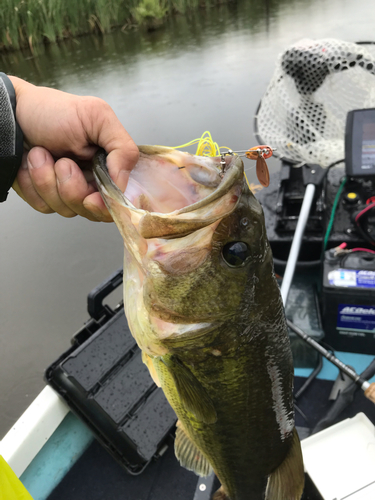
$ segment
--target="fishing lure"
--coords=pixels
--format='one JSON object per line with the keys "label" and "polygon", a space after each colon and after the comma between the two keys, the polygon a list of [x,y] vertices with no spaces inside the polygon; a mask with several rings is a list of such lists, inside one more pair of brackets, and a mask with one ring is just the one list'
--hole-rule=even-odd
{"label": "fishing lure", "polygon": [[224,161],[224,155],[229,154],[236,154],[240,156],[245,156],[249,159],[256,160],[256,172],[258,179],[262,186],[267,187],[270,181],[269,172],[267,164],[265,160],[271,157],[273,153],[274,149],[267,145],[260,145],[254,147],[247,150],[237,151],[228,150],[228,152],[222,154],[222,161]]}
{"label": "fishing lure", "polygon": [[212,137],[209,131],[205,131],[199,139],[195,139],[185,144],[178,146],[172,148],[175,149],[179,149],[193,145],[198,144],[196,155],[199,156],[221,156],[222,173],[224,173],[224,169],[226,164],[224,157],[227,155],[233,155],[235,154],[242,157],[246,157],[252,160],[256,160],[256,173],[259,181],[263,187],[268,187],[270,180],[268,167],[265,160],[271,157],[275,149],[267,145],[259,145],[246,150],[234,151],[226,147],[227,151],[223,153],[221,151],[224,147],[219,147],[217,143],[213,141]]}

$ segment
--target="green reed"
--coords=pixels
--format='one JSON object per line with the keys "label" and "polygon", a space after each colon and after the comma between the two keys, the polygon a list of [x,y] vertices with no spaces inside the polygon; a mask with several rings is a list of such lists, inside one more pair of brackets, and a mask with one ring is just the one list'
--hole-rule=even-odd
{"label": "green reed", "polygon": [[89,33],[107,33],[116,27],[122,27],[130,25],[148,25],[154,20],[160,21],[170,14],[177,12],[182,13],[198,7],[207,7],[211,4],[218,3],[218,0],[1,0],[0,19],[0,51],[5,51],[28,47],[33,51],[35,46],[40,43],[48,43]]}

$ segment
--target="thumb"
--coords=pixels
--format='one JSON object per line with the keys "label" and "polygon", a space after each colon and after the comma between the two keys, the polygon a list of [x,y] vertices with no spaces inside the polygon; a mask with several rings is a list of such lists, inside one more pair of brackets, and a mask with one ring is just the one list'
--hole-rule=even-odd
{"label": "thumb", "polygon": [[115,183],[123,193],[125,192],[131,170],[135,167],[139,157],[139,152],[138,148],[130,137],[128,136],[129,140],[125,143],[125,137],[118,140],[118,142],[109,146],[102,146],[108,154],[107,159],[107,165],[110,175]]}

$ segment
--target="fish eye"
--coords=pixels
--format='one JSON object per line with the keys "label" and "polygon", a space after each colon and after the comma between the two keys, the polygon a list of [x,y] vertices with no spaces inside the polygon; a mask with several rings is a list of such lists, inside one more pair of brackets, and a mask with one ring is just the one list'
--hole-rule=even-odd
{"label": "fish eye", "polygon": [[222,255],[227,265],[231,267],[240,267],[243,265],[250,255],[250,250],[248,245],[244,242],[238,241],[240,242],[233,242],[233,241],[224,245],[222,251]]}

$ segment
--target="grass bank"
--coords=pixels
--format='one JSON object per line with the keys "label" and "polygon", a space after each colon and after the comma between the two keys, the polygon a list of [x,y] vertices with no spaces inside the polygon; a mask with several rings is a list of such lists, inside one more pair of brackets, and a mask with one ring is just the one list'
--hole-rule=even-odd
{"label": "grass bank", "polygon": [[218,0],[1,0],[0,19],[0,48],[2,52],[28,47],[33,50],[37,44],[55,42],[66,38],[75,37],[90,33],[106,33],[115,28],[125,28],[135,25],[145,25],[151,28],[161,23],[165,17],[174,13],[184,13],[189,10],[201,7],[207,7],[218,2]]}

